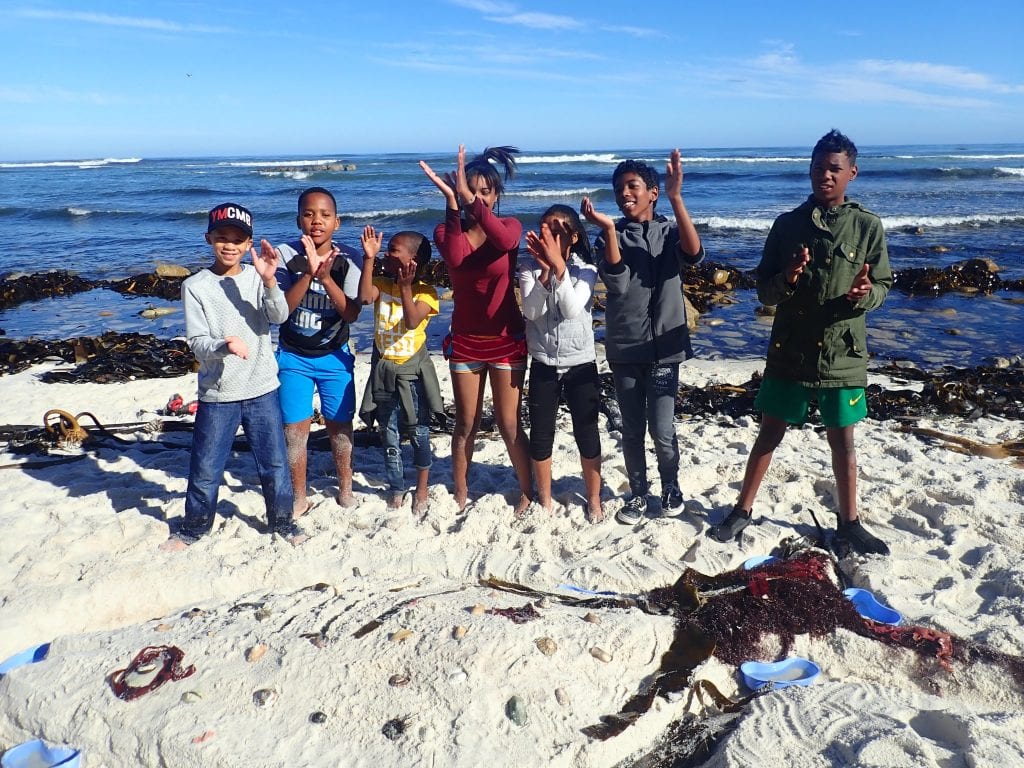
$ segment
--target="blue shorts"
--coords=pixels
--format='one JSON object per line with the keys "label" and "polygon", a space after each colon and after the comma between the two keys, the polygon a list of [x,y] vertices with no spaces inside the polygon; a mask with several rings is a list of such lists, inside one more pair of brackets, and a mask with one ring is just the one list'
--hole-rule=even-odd
{"label": "blue shorts", "polygon": [[319,395],[321,412],[326,420],[344,423],[352,422],[355,410],[354,357],[346,343],[337,351],[318,357],[304,356],[279,348],[276,354],[279,370],[281,408],[284,424],[291,424],[304,421],[312,417],[314,387]]}

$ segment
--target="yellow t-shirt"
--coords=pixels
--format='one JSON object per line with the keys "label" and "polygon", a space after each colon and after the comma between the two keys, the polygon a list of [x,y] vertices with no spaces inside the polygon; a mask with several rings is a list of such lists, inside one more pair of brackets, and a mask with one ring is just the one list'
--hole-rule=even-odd
{"label": "yellow t-shirt", "polygon": [[381,292],[375,304],[375,345],[382,358],[399,365],[405,362],[416,353],[426,341],[426,328],[431,317],[439,312],[439,302],[436,290],[433,286],[420,282],[413,282],[412,289],[414,301],[427,303],[429,309],[428,314],[415,329],[405,330],[403,309],[399,287],[395,280],[385,277],[373,277],[373,284]]}

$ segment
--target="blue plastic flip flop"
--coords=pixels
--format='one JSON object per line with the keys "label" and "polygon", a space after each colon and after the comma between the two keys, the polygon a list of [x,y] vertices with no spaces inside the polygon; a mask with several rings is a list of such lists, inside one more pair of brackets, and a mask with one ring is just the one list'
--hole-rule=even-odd
{"label": "blue plastic flip flop", "polygon": [[871,591],[858,588],[848,588],[842,593],[847,597],[862,616],[880,623],[891,625],[897,625],[901,623],[902,617],[900,613],[880,602]]}
{"label": "blue plastic flip flop", "polygon": [[555,588],[568,590],[583,594],[597,596],[617,596],[618,593],[611,591],[598,591],[567,584],[560,584]]}
{"label": "blue plastic flip flop", "polygon": [[751,570],[759,566],[777,562],[779,558],[771,555],[762,555],[749,558],[743,564],[743,568],[746,570]]}
{"label": "blue plastic flip flop", "polygon": [[0,760],[0,768],[80,768],[81,762],[81,755],[79,751],[72,748],[47,745],[43,740],[38,739],[15,746],[7,751]]}
{"label": "blue plastic flip flop", "polygon": [[50,647],[50,643],[44,643],[29,648],[10,657],[0,663],[0,678],[12,670],[23,665],[40,662],[46,657]]}
{"label": "blue plastic flip flop", "polygon": [[800,686],[806,686],[813,682],[820,673],[820,668],[812,661],[799,657],[791,657],[781,661],[768,663],[749,661],[741,664],[740,671],[744,681],[748,688],[755,690],[771,682],[778,689],[795,685]]}

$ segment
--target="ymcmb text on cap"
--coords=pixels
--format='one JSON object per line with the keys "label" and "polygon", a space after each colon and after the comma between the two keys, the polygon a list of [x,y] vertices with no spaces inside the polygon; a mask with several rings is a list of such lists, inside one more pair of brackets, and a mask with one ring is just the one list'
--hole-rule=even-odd
{"label": "ymcmb text on cap", "polygon": [[209,214],[208,233],[222,226],[234,226],[241,230],[251,237],[253,232],[252,227],[252,216],[249,210],[235,203],[223,203],[210,210]]}

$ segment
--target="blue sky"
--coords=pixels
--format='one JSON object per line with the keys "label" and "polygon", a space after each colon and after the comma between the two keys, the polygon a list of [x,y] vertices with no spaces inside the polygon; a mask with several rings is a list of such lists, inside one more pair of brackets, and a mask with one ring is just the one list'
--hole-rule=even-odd
{"label": "blue sky", "polygon": [[0,2],[0,160],[142,156],[271,155],[449,151],[462,141],[469,147],[511,143],[532,150],[670,147],[806,146],[831,127],[838,127],[861,144],[1024,142],[1024,2],[866,1],[837,3],[653,0],[640,3],[441,0],[300,3],[107,0],[101,3]]}

